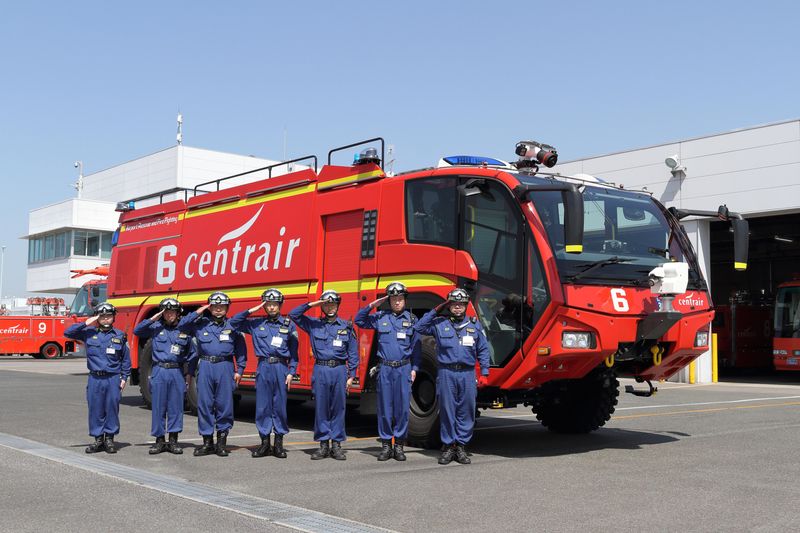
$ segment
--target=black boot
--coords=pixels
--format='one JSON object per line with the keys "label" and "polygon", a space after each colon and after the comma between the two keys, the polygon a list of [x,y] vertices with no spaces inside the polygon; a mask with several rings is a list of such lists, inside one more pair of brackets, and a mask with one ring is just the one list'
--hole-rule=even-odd
{"label": "black boot", "polygon": [[446,465],[450,463],[453,459],[455,455],[455,446],[451,444],[452,445],[444,445],[439,459],[438,460],[439,465]]}
{"label": "black boot", "polygon": [[463,464],[471,464],[471,461],[466,451],[465,444],[457,443],[455,449],[455,459],[458,463]]}
{"label": "black boot", "polygon": [[105,447],[104,436],[96,436],[94,443],[90,444],[85,450],[85,453],[90,454],[97,453],[103,451]]}
{"label": "black boot", "polygon": [[168,450],[166,446],[164,435],[157,437],[155,443],[151,447],[148,452],[150,455],[154,455],[162,453]]}
{"label": "black boot", "polygon": [[330,453],[330,449],[328,441],[320,441],[320,448],[311,455],[311,460],[320,460],[329,457]]}
{"label": "black boot", "polygon": [[404,451],[404,441],[396,439],[394,449],[394,458],[398,461],[405,461],[406,457]]}
{"label": "black boot", "polygon": [[278,458],[286,458],[287,454],[283,446],[283,435],[275,434],[275,440],[273,448],[273,455]]}
{"label": "black boot", "polygon": [[182,454],[183,452],[182,448],[179,447],[178,442],[178,433],[172,431],[169,435],[169,440],[166,446],[166,450],[173,454]]}
{"label": "black boot", "polygon": [[330,456],[336,460],[342,461],[347,459],[341,447],[340,442],[336,441],[332,441],[330,453]]}
{"label": "black boot", "polygon": [[226,444],[228,433],[227,431],[217,431],[217,438],[216,455],[223,457],[228,457],[229,453],[226,447]]}
{"label": "black boot", "polygon": [[209,455],[215,452],[215,448],[213,439],[213,435],[203,435],[203,444],[195,449],[193,455],[196,456],[204,456]]}
{"label": "black boot", "polygon": [[255,450],[251,454],[253,458],[258,458],[270,455],[271,452],[270,437],[269,435],[265,436],[262,436],[262,441],[260,446]]}
{"label": "black boot", "polygon": [[377,461],[386,461],[393,457],[393,452],[390,440],[382,440],[382,447],[381,451],[377,457]]}
{"label": "black boot", "polygon": [[118,452],[117,451],[114,441],[114,435],[110,434],[105,434],[105,451],[110,454],[114,454]]}

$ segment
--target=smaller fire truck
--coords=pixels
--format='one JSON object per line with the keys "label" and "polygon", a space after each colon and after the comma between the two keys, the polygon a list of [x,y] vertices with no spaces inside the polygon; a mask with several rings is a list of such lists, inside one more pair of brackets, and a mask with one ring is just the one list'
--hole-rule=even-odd
{"label": "smaller fire truck", "polygon": [[773,361],[776,370],[789,370],[800,371],[800,274],[794,274],[793,280],[780,284],[777,291],[775,302],[775,311],[773,349]]}
{"label": "smaller fire truck", "polygon": [[60,316],[6,315],[8,316],[0,316],[0,354],[27,354],[40,359],[52,359],[60,356],[66,352],[73,352],[75,348],[75,342],[65,338],[63,334],[68,317]]}

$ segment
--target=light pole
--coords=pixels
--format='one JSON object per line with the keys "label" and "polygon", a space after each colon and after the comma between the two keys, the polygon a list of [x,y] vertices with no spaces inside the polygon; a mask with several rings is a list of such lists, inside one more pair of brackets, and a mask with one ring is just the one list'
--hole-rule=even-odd
{"label": "light pole", "polygon": [[83,186],[83,161],[75,161],[73,166],[79,170],[79,174],[77,182],[73,186],[77,189],[78,197],[80,200]]}
{"label": "light pole", "polygon": [[2,302],[3,288],[4,266],[4,257],[6,246],[4,245],[0,254],[0,302]]}

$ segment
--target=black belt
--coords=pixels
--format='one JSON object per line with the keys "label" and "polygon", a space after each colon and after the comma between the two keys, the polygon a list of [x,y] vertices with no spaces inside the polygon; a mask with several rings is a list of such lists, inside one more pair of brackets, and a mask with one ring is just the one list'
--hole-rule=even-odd
{"label": "black belt", "polygon": [[262,357],[261,359],[269,364],[282,363],[289,365],[289,358],[271,356],[269,357]]}
{"label": "black belt", "polygon": [[399,361],[385,360],[381,360],[379,364],[381,365],[385,365],[392,368],[398,368],[410,364],[410,358],[406,358]]}
{"label": "black belt", "polygon": [[90,375],[94,376],[95,377],[107,377],[112,376],[119,375],[119,372],[96,371],[95,371],[90,371]]}
{"label": "black belt", "polygon": [[454,371],[465,371],[470,370],[475,371],[475,364],[470,364],[472,365],[461,363],[454,363],[452,364],[440,364],[438,365],[440,369],[446,369]]}
{"label": "black belt", "polygon": [[322,366],[333,367],[337,367],[346,364],[346,361],[337,359],[321,360],[315,360],[315,365]]}
{"label": "black belt", "polygon": [[200,359],[203,360],[213,363],[216,363],[226,361],[232,361],[232,356],[201,356]]}
{"label": "black belt", "polygon": [[157,362],[157,366],[167,369],[175,369],[182,368],[183,365],[181,363],[173,362]]}

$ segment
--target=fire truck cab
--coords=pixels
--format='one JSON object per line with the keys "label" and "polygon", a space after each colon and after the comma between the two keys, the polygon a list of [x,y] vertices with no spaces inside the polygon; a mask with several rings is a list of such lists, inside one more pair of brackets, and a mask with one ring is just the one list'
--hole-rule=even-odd
{"label": "fire truck cab", "polygon": [[800,371],[800,274],[795,274],[793,280],[780,284],[777,290],[775,304],[773,350],[773,362],[776,370]]}
{"label": "fire truck cab", "polygon": [[[668,378],[708,349],[712,304],[693,249],[679,221],[685,216],[711,216],[730,221],[735,233],[737,269],[747,267],[747,221],[724,206],[713,212],[667,209],[646,191],[632,191],[588,175],[569,176],[540,172],[540,166],[553,167],[558,157],[553,147],[532,141],[518,142],[514,164],[492,158],[465,156],[444,157],[436,167],[389,176],[383,169],[383,139],[377,138],[332,150],[325,165],[317,173],[315,155],[282,164],[311,159],[314,167],[271,177],[274,166],[261,169],[269,178],[224,189],[224,177],[185,192],[184,198],[141,208],[122,201],[119,231],[109,273],[109,301],[119,309],[116,325],[130,335],[135,372],[147,400],[148,345],[132,336],[133,325],[156,312],[160,299],[175,296],[188,308],[200,306],[211,291],[225,290],[234,300],[229,314],[254,306],[264,288],[278,287],[286,297],[283,313],[331,288],[343,295],[339,316],[347,318],[376,297],[393,281],[402,281],[410,290],[406,306],[418,316],[439,304],[453,287],[466,288],[472,297],[470,310],[482,323],[492,350],[489,386],[478,390],[478,406],[486,409],[530,405],[544,425],[558,432],[590,432],[607,422],[617,403],[618,373],[631,375],[641,382]],[[423,341],[423,362],[413,385],[409,441],[433,447],[438,441],[435,344],[431,337]],[[368,371],[375,363],[376,349],[372,331],[358,331],[361,364],[352,401],[368,411],[375,388]],[[313,362],[308,339],[300,335],[300,362],[292,391],[296,398],[308,398]],[[353,165],[331,165],[334,152],[380,143],[357,154]],[[254,388],[255,358],[251,351],[240,390]],[[652,395],[653,385],[631,393]]]}

